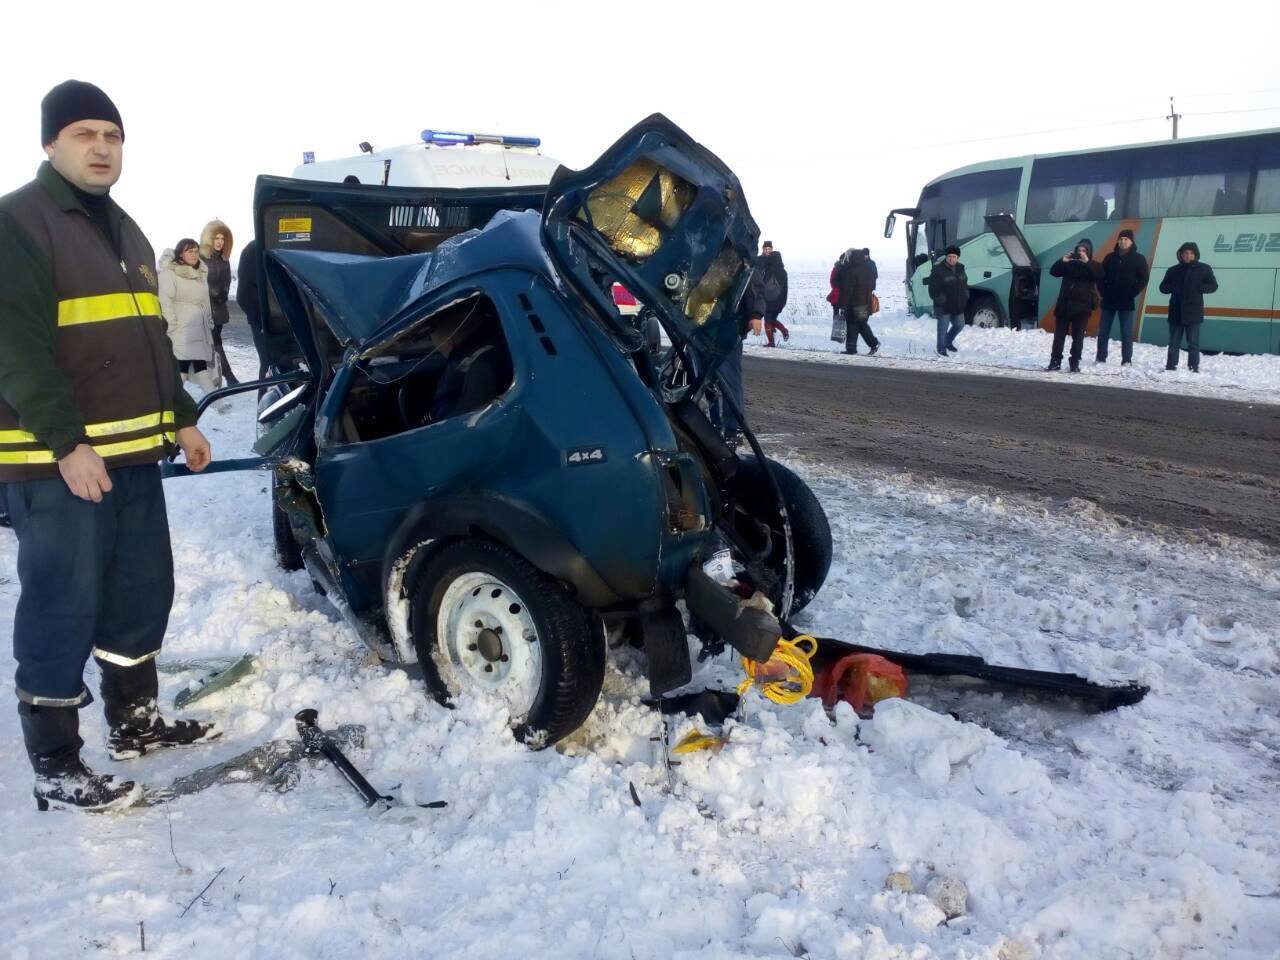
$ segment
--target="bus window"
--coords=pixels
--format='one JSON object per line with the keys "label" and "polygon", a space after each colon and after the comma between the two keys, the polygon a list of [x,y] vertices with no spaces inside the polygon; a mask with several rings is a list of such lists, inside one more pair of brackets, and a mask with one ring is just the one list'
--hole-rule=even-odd
{"label": "bus window", "polygon": [[1117,219],[1123,210],[1125,186],[1128,176],[1130,156],[1127,150],[1095,154],[1044,158],[1035,160],[1032,168],[1025,223],[1051,223]]}
{"label": "bus window", "polygon": [[1021,174],[1019,167],[962,175],[931,184],[923,190],[920,201],[920,218],[925,224],[929,250],[939,256],[947,244],[964,242],[987,231],[985,215],[999,213],[1015,213]]}
{"label": "bus window", "polygon": [[1271,136],[1260,141],[1252,209],[1254,213],[1280,213],[1280,136]]}
{"label": "bus window", "polygon": [[1135,215],[1142,218],[1204,216],[1246,213],[1250,171],[1250,149],[1237,141],[1211,141],[1202,143],[1172,144],[1142,151],[1140,163],[1135,164],[1131,193]]}

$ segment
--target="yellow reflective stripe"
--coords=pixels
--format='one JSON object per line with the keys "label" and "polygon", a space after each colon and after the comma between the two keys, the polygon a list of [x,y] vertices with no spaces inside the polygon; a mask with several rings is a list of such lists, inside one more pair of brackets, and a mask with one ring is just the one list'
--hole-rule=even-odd
{"label": "yellow reflective stripe", "polygon": [[[86,436],[97,437],[134,432],[153,427],[174,425],[174,411],[163,411],[127,419],[90,424],[85,427]],[[0,444],[18,444],[35,442],[36,438],[33,434],[20,430],[0,430]]]}
{"label": "yellow reflective stripe", "polygon": [[148,414],[128,419],[87,425],[85,429],[88,437],[97,437],[118,434],[129,433],[148,428],[164,425],[172,426],[174,422],[174,411],[163,411],[159,413]]}
{"label": "yellow reflective stripe", "polygon": [[[165,432],[153,436],[105,444],[94,444],[93,449],[104,458],[148,450],[163,446],[166,441],[170,443],[176,442],[175,433]],[[0,452],[0,464],[45,464],[54,462],[53,451],[45,450],[34,451],[10,451]]]}
{"label": "yellow reflective stripe", "polygon": [[122,318],[162,314],[158,295],[150,293],[114,293],[58,301],[58,327],[105,321]]}

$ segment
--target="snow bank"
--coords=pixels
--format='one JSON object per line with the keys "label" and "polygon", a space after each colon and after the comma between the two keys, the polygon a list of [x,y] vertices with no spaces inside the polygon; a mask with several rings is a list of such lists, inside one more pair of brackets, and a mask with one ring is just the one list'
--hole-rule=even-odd
{"label": "snow bank", "polygon": [[[383,815],[368,813],[330,767],[309,766],[295,791],[278,795],[247,785],[221,787],[160,807],[98,818],[35,812],[10,690],[0,700],[0,903],[0,926],[8,956],[134,955],[143,921],[149,957],[724,958],[808,956],[872,960],[1067,960],[1136,957],[1274,958],[1280,938],[1280,854],[1274,796],[1280,749],[1276,637],[1280,558],[1255,544],[1218,539],[1190,542],[1135,532],[1094,511],[798,462],[831,516],[838,558],[827,586],[800,621],[806,628],[892,648],[970,652],[1013,665],[1072,670],[1100,680],[1141,679],[1154,689],[1142,705],[1092,717],[1065,705],[959,690],[913,676],[908,701],[887,701],[869,722],[842,706],[830,721],[815,701],[785,709],[751,696],[721,752],[684,755],[668,767],[664,749],[696,724],[662,719],[640,704],[644,672],[635,657],[619,657],[589,723],[558,750],[532,753],[511,740],[502,711],[469,700],[444,711],[407,672],[374,665],[303,575],[279,572],[271,559],[265,477],[242,474],[167,483],[179,588],[163,659],[169,662],[251,651],[261,664],[256,676],[197,705],[228,728],[224,740],[201,750],[143,758],[120,768],[155,784],[293,731],[293,712],[314,705],[324,725],[365,724],[366,746],[352,756],[372,782],[406,801]],[[252,415],[247,399],[208,423],[216,455],[241,453]],[[17,593],[13,536],[0,530],[0,632],[9,629]],[[951,920],[922,891],[944,876],[968,886],[967,913]],[[82,713],[89,762],[105,768],[102,716],[95,705]],[[728,656],[699,667],[698,682],[731,683],[740,670]],[[196,672],[162,673],[166,704]],[[891,872],[907,872],[915,892],[884,887]],[[415,806],[444,798],[445,810]]]}
{"label": "snow bank", "polygon": [[781,318],[790,327],[791,339],[776,349],[765,348],[763,337],[747,337],[747,352],[753,356],[809,360],[828,363],[880,363],[911,368],[1026,378],[1110,386],[1265,403],[1280,403],[1280,355],[1203,356],[1198,375],[1187,371],[1185,351],[1178,371],[1165,371],[1166,347],[1135,343],[1133,365],[1121,369],[1119,341],[1112,342],[1107,365],[1095,365],[1096,339],[1086,338],[1081,374],[1046,372],[1053,335],[1040,329],[1023,331],[966,327],[955,343],[960,352],[944,360],[936,355],[936,322],[929,316],[918,318],[909,315],[901,273],[883,272],[877,286],[883,309],[870,322],[882,345],[877,357],[843,355],[843,345],[830,341],[831,309],[825,298],[829,289],[826,274],[791,274],[789,285],[789,303]]}

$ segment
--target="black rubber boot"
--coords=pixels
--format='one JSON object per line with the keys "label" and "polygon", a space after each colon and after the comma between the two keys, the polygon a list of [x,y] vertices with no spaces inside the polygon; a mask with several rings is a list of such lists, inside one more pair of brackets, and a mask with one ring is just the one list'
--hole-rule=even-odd
{"label": "black rubber boot", "polygon": [[158,679],[155,661],[151,659],[133,667],[121,667],[100,661],[102,672],[101,690],[109,729],[108,751],[113,760],[128,760],[144,755],[148,748],[187,746],[210,741],[220,736],[221,732],[215,724],[191,720],[166,721],[160,714],[157,705]]}
{"label": "black rubber boot", "polygon": [[38,810],[46,811],[52,808],[97,811],[131,805],[142,795],[133,781],[117,781],[113,776],[95,774],[80,760],[80,749],[83,744],[78,732],[78,708],[36,706],[19,702],[19,713],[25,741],[35,776],[34,795]]}
{"label": "black rubber boot", "polygon": [[146,716],[140,716],[126,724],[111,727],[108,737],[108,752],[113,760],[131,759],[144,755],[148,749],[196,745],[214,740],[221,736],[221,731],[215,723],[192,720],[166,721],[152,706],[152,713]]}
{"label": "black rubber boot", "polygon": [[127,807],[137,802],[142,796],[142,788],[131,780],[119,780],[111,775],[93,773],[77,755],[72,760],[46,765],[43,772],[37,770],[33,792],[38,810],[65,809],[92,812]]}

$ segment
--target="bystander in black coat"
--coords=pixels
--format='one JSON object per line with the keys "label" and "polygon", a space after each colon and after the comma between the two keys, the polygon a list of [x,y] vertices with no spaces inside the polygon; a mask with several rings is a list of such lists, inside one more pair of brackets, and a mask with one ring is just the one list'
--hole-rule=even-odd
{"label": "bystander in black coat", "polygon": [[[1186,339],[1189,369],[1198,373],[1200,355],[1199,344],[1200,327],[1204,319],[1204,295],[1215,292],[1219,287],[1211,267],[1200,261],[1198,245],[1193,242],[1185,242],[1178,249],[1178,263],[1168,269],[1159,289],[1170,296],[1168,311],[1169,339],[1166,369],[1173,370],[1177,368],[1182,340]],[[1191,254],[1189,258],[1183,258],[1184,252]]]}
{"label": "bystander in black coat", "polygon": [[1133,246],[1125,253],[1118,244],[1102,261],[1101,304],[1103,309],[1122,311],[1134,310],[1137,298],[1149,283],[1149,266],[1145,257]]}
{"label": "bystander in black coat", "polygon": [[[1211,266],[1200,261],[1200,253],[1197,243],[1187,242],[1181,245],[1178,251],[1179,262],[1168,269],[1160,285],[1160,291],[1170,296],[1168,319],[1170,324],[1186,326],[1201,324],[1204,319],[1204,294],[1215,292],[1219,287]],[[1190,262],[1182,262],[1182,253],[1187,250],[1195,256]]]}
{"label": "bystander in black coat", "polygon": [[948,315],[964,314],[970,294],[965,268],[962,262],[957,262],[953,269],[944,258],[933,265],[928,282],[928,291],[936,311]]}

